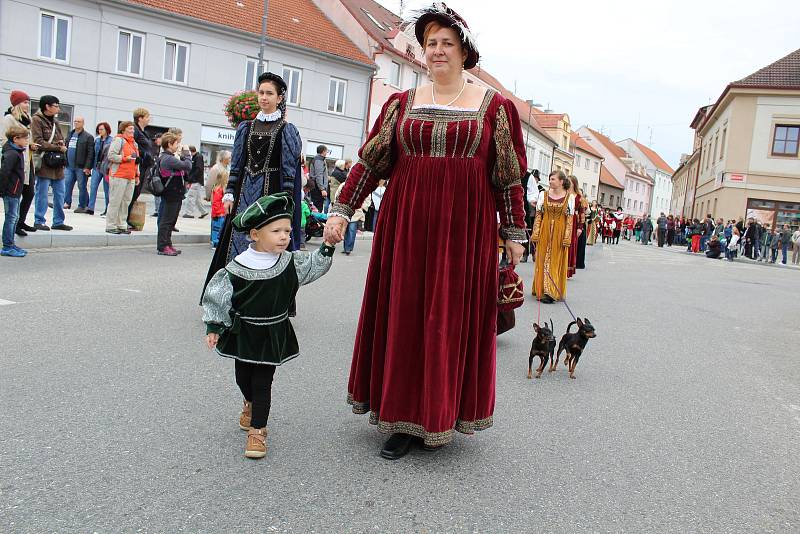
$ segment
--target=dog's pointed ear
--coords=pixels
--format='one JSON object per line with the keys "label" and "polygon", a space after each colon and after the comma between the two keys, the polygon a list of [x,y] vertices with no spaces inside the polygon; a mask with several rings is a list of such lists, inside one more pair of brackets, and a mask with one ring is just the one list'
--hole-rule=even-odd
{"label": "dog's pointed ear", "polygon": [[588,325],[591,325],[591,323],[589,319],[588,318],[584,318],[584,323]]}
{"label": "dog's pointed ear", "polygon": [[540,327],[535,321],[533,324],[534,330],[538,333],[540,331]]}
{"label": "dog's pointed ear", "polygon": [[576,323],[579,328],[582,328],[584,325],[581,319],[580,318],[576,318]]}

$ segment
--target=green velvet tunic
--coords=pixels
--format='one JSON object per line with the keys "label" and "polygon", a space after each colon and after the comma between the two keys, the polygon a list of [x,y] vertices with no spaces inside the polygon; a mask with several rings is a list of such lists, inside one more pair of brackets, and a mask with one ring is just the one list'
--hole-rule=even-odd
{"label": "green velvet tunic", "polygon": [[251,269],[234,260],[214,275],[208,285],[203,298],[203,319],[207,326],[207,333],[218,333],[220,337],[216,350],[220,356],[256,364],[279,365],[300,355],[298,341],[288,316],[289,308],[300,286],[312,282],[326,273],[331,266],[333,249],[324,245],[313,252],[300,251],[283,253],[274,266],[267,269]]}

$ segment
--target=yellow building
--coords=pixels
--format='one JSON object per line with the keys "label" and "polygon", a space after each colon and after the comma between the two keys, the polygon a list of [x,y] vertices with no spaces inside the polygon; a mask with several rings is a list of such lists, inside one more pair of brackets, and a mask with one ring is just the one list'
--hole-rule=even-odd
{"label": "yellow building", "polygon": [[572,132],[569,116],[566,114],[544,113],[536,113],[532,116],[538,124],[549,136],[555,140],[558,145],[554,148],[552,167],[553,170],[562,170],[568,175],[573,174],[574,156],[570,149],[570,144]]}
{"label": "yellow building", "polygon": [[[691,198],[691,215],[700,219],[707,214],[726,219],[753,217],[768,225],[788,224],[794,228],[800,227],[800,49],[746,77],[727,86],[715,104],[693,122],[700,146],[693,156],[697,160],[698,172],[694,191],[688,190],[687,199]],[[681,168],[674,175],[680,177]]]}

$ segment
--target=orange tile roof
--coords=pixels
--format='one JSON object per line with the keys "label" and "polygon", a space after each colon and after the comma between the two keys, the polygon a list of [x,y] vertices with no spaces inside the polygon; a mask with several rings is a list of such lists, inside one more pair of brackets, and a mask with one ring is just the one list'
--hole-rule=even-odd
{"label": "orange tile roof", "polygon": [[618,182],[607,168],[606,166],[601,163],[599,179],[601,183],[624,191],[623,185]]}
{"label": "orange tile roof", "polygon": [[587,128],[604,147],[609,150],[612,154],[618,158],[628,158],[628,153],[622,148],[615,144],[612,140],[600,133],[587,127]]}
{"label": "orange tile roof", "polygon": [[571,143],[575,145],[577,149],[599,158],[604,158],[595,149],[576,132],[572,132],[571,137]]}
{"label": "orange tile roof", "polygon": [[[267,22],[267,34],[269,38],[338,56],[368,65],[373,65],[372,61],[351,41],[338,28],[311,0],[270,0]],[[166,2],[159,0],[125,0],[130,4],[136,4],[217,24],[260,35],[261,31],[263,4],[260,0],[238,0],[244,6],[238,6],[236,0],[173,0]]]}
{"label": "orange tile roof", "polygon": [[563,118],[564,114],[560,114],[540,113],[542,114],[537,114],[536,118],[539,124],[544,128],[558,128],[559,121]]}
{"label": "orange tile roof", "polygon": [[666,172],[671,175],[675,172],[655,151],[648,147],[632,139],[633,142],[656,167],[661,170]]}

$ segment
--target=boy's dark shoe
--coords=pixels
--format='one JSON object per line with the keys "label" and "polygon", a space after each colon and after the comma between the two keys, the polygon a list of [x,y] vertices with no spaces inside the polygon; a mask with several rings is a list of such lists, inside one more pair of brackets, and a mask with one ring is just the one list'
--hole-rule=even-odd
{"label": "boy's dark shoe", "polygon": [[35,230],[50,231],[50,227],[45,224],[35,224],[34,226]]}
{"label": "boy's dark shoe", "polygon": [[68,231],[74,230],[73,229],[73,227],[62,223],[63,224],[53,225],[52,228],[53,230]]}

